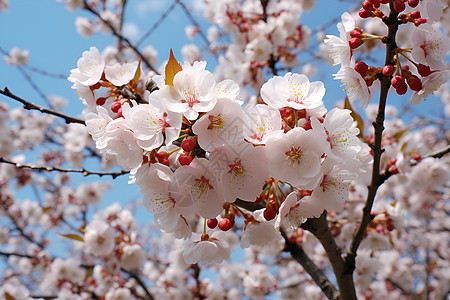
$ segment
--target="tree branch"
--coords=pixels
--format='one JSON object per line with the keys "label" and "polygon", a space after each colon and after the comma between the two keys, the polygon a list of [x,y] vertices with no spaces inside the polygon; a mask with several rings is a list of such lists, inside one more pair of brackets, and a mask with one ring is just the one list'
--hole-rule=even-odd
{"label": "tree branch", "polygon": [[314,281],[321,289],[328,299],[340,299],[341,297],[339,291],[335,287],[328,279],[321,269],[314,263],[297,243],[290,242],[288,237],[284,229],[280,228],[281,233],[286,243],[286,249],[290,252],[292,256],[305,270],[311,277]]}
{"label": "tree branch", "polygon": [[310,218],[300,227],[309,231],[316,236],[324,248],[332,266],[338,284],[342,299],[356,299],[356,292],[352,276],[353,269],[349,269],[343,260],[341,250],[337,245],[329,228],[326,216],[326,212],[323,212],[319,218]]}
{"label": "tree branch", "polygon": [[[376,120],[373,124],[375,131],[375,140],[372,146],[373,158],[373,163],[372,178],[370,186],[368,188],[368,194],[366,203],[363,209],[363,215],[359,226],[353,237],[353,239],[349,250],[345,258],[345,262],[351,271],[352,273],[355,268],[355,259],[357,250],[364,236],[367,227],[374,217],[371,213],[371,211],[377,190],[382,183],[382,179],[380,173],[381,154],[383,153],[382,144],[382,134],[384,129],[385,109],[387,100],[387,96],[391,83],[392,76],[387,76],[380,74],[381,87],[379,105]],[[390,5],[390,16],[384,21],[388,28],[388,34],[386,40],[386,48],[385,65],[392,65],[394,62],[394,51],[397,47],[396,42],[396,35],[398,28],[398,20],[397,20],[399,13],[394,10],[392,2]]]}
{"label": "tree branch", "polygon": [[124,175],[129,173],[130,171],[126,170],[122,170],[117,172],[103,172],[89,171],[83,168],[79,169],[65,169],[57,167],[41,167],[21,164],[10,161],[0,157],[0,163],[4,163],[8,164],[13,165],[18,168],[25,168],[38,171],[41,172],[50,172],[55,171],[69,173],[82,173],[84,177],[85,176],[92,175],[97,175],[101,177],[104,176],[112,176],[113,180],[119,176]]}
{"label": "tree branch", "polygon": [[37,110],[41,112],[42,113],[44,113],[56,116],[64,119],[67,124],[72,123],[77,123],[85,125],[85,121],[59,112],[51,109],[46,108],[40,105],[32,103],[24,99],[19,97],[15,94],[11,93],[7,87],[5,87],[2,91],[0,88],[0,94],[2,94],[6,96],[22,103],[24,108],[28,110]]}

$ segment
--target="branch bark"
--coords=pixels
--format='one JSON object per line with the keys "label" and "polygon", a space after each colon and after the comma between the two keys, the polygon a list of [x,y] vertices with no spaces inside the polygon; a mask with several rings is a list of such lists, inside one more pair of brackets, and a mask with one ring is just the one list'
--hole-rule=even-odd
{"label": "branch bark", "polygon": [[0,88],[0,94],[2,94],[10,98],[22,103],[24,108],[28,110],[37,110],[41,112],[42,113],[44,113],[56,116],[64,119],[67,124],[72,123],[77,123],[85,125],[85,121],[65,114],[59,112],[51,109],[49,109],[40,105],[32,103],[14,94],[6,87],[2,90]]}

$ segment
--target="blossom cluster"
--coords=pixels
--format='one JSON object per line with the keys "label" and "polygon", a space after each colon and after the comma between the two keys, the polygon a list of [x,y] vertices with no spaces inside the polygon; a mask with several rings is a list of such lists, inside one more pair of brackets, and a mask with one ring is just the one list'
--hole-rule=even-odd
{"label": "blossom cluster", "polygon": [[395,55],[394,64],[387,64],[382,67],[369,66],[363,61],[356,62],[353,54],[364,43],[378,40],[383,43],[389,42],[387,36],[382,36],[371,34],[358,27],[353,16],[346,12],[342,16],[342,22],[337,25],[340,36],[327,35],[325,42],[329,45],[331,56],[335,64],[341,64],[341,69],[334,75],[336,79],[340,79],[344,85],[350,101],[360,99],[360,105],[367,107],[373,95],[376,91],[379,75],[390,76],[392,86],[400,96],[405,94],[409,88],[412,92],[410,102],[415,105],[425,99],[449,79],[449,71],[442,62],[450,48],[450,39],[431,25],[440,19],[447,4],[440,0],[432,1],[391,1],[365,0],[359,13],[359,18],[377,18],[386,23],[388,19],[393,17],[389,14],[390,8],[394,13],[395,21],[400,25],[409,26],[410,40],[407,47],[396,47],[393,51]]}
{"label": "blossom cluster", "polygon": [[[138,62],[107,65],[97,49],[93,47],[78,60],[78,68],[72,70],[69,79],[87,106],[84,112],[88,130],[100,151],[114,157],[122,167],[132,169],[132,182],[139,186],[144,197],[144,204],[154,216],[156,224],[162,231],[173,233],[180,238],[192,238],[184,253],[187,263],[219,261],[229,258],[230,250],[218,234],[234,226],[236,214],[243,215],[245,224],[240,246],[244,248],[254,245],[264,246],[273,240],[280,239],[279,227],[296,228],[311,217],[319,217],[323,210],[341,210],[348,194],[351,181],[356,178],[365,160],[370,159],[369,149],[358,138],[359,131],[348,110],[336,108],[328,112],[323,103],[325,88],[322,82],[312,82],[303,74],[289,73],[271,78],[261,88],[262,104],[248,103],[243,110],[238,98],[239,86],[231,80],[216,82],[214,75],[205,69],[206,62],[186,63],[182,66],[171,56],[165,70],[165,77],[157,75],[147,81],[145,91]],[[193,236],[187,219],[198,214],[206,221],[202,236]],[[261,203],[265,207],[252,213],[245,212],[234,203],[236,200]]]}

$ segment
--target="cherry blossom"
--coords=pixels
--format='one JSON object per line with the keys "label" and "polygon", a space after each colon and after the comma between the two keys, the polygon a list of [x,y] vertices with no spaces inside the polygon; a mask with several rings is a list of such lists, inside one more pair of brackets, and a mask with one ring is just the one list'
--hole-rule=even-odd
{"label": "cherry blossom", "polygon": [[111,65],[106,66],[104,71],[106,79],[116,86],[121,86],[127,84],[134,78],[136,71],[138,67],[138,62],[136,61],[131,63],[126,63],[122,65],[118,63]]}
{"label": "cherry blossom", "polygon": [[322,103],[322,99],[325,93],[325,89],[322,82],[318,81],[310,83],[309,79],[303,74],[288,73],[284,76],[275,76],[262,86],[261,91],[261,96],[266,103],[271,106],[278,109],[288,106],[298,110],[303,109],[313,109],[319,107]]}
{"label": "cherry blossom", "polygon": [[77,61],[77,68],[70,71],[71,74],[68,78],[68,80],[74,83],[78,82],[79,83],[86,86],[91,86],[95,84],[99,81],[102,76],[105,66],[105,62],[102,57],[98,49],[92,46],[89,51],[84,51],[81,58]]}
{"label": "cherry blossom", "polygon": [[186,263],[190,264],[194,264],[199,263],[203,265],[213,262],[220,263],[226,260],[230,257],[231,251],[226,244],[216,237],[218,232],[216,231],[211,234],[211,236],[207,234],[202,236],[200,240],[196,240],[200,237],[193,237],[186,247],[184,249],[183,256]]}
{"label": "cherry blossom", "polygon": [[443,35],[440,31],[435,29],[429,24],[424,24],[414,30],[411,37],[411,41],[413,45],[412,54],[413,57],[417,62],[425,64],[436,70],[441,70],[444,66],[442,62],[447,53],[450,49],[450,38]]}
{"label": "cherry blossom", "polygon": [[256,106],[248,105],[244,111],[246,115],[246,123],[244,129],[244,134],[246,140],[255,144],[265,144],[271,134],[278,134],[282,133],[281,125],[282,123],[281,116],[278,110],[272,107],[266,105],[260,104],[254,105]]}

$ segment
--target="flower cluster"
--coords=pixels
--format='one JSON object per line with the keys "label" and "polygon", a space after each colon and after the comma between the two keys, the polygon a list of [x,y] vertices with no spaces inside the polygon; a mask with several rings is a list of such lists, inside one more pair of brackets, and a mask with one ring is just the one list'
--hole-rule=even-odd
{"label": "flower cluster", "polygon": [[[386,26],[394,24],[403,25],[413,24],[415,28],[411,30],[409,47],[402,48],[397,46],[393,51],[395,57],[392,64],[387,64],[382,67],[369,66],[363,61],[355,62],[353,53],[360,46],[369,41],[379,40],[383,43],[389,43],[388,37],[375,35],[366,32],[357,26],[353,17],[347,12],[342,15],[342,22],[337,25],[341,37],[329,35],[325,41],[330,47],[330,54],[335,64],[341,64],[341,69],[334,76],[342,81],[351,101],[359,99],[362,106],[367,106],[376,90],[374,83],[382,75],[390,77],[392,86],[400,96],[405,94],[409,88],[412,92],[410,100],[412,104],[417,104],[434,92],[447,81],[450,73],[443,63],[445,57],[450,48],[450,39],[429,23],[440,19],[443,10],[447,5],[440,1],[421,2],[413,0],[406,1],[400,0],[367,0],[362,3],[362,8],[359,12],[359,16],[364,19],[369,18],[377,18],[383,21]],[[392,14],[385,13],[386,4],[390,6]],[[405,9],[410,12],[403,13]],[[434,6],[431,10],[429,6]],[[404,64],[401,59],[405,60]]]}
{"label": "flower cluster", "polygon": [[[265,104],[248,104],[243,110],[237,97],[239,90],[237,84],[230,80],[216,82],[214,76],[205,69],[206,62],[185,63],[182,67],[171,54],[165,69],[165,76],[153,76],[145,85],[150,89],[143,92],[138,63],[106,65],[97,49],[93,47],[78,60],[78,68],[72,70],[69,79],[88,107],[85,113],[87,127],[95,142],[97,149],[116,158],[121,167],[132,169],[132,182],[139,186],[144,197],[144,204],[153,215],[157,226],[163,231],[184,239],[192,237],[185,250],[185,260],[190,263],[220,261],[229,258],[230,250],[216,232],[231,230],[237,215],[243,215],[245,225],[240,245],[244,248],[255,245],[263,246],[281,237],[277,227],[298,228],[307,218],[320,216],[323,210],[341,210],[348,194],[351,181],[356,178],[362,164],[361,158],[368,153],[358,138],[359,131],[348,110],[335,108],[328,113],[322,101],[326,90],[322,82],[310,82],[306,75],[288,73],[284,76],[275,76],[261,87],[261,96]],[[201,236],[195,238],[187,220],[197,214],[204,219],[205,227]],[[250,214],[235,204],[236,200],[259,203],[262,208]],[[111,251],[112,245],[103,242],[104,250]]]}

